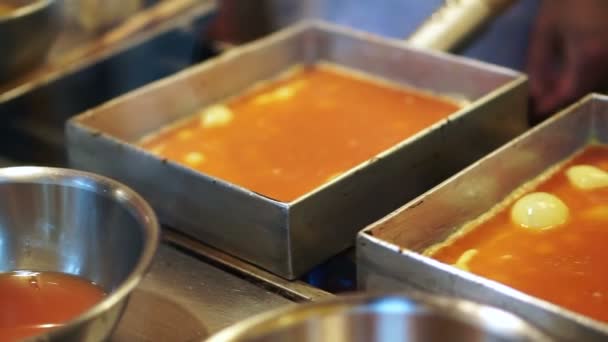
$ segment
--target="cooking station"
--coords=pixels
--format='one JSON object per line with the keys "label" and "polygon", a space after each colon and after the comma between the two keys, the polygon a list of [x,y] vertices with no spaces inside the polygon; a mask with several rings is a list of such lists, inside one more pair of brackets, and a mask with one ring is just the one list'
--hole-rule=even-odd
{"label": "cooking station", "polygon": [[[248,3],[230,13],[218,12],[218,3],[211,0],[151,0],[131,18],[98,34],[85,33],[68,26],[61,28],[45,62],[21,76],[0,83],[0,167],[31,165],[69,167],[107,176],[131,187],[152,205],[162,224],[160,245],[147,274],[135,289],[110,341],[199,341],[256,315],[306,303],[321,303],[357,290],[398,292],[413,289],[462,297],[508,310],[558,339],[602,339],[608,332],[604,324],[516,296],[487,284],[418,260],[420,247],[443,233],[452,222],[464,223],[480,212],[479,206],[463,206],[472,199],[460,194],[462,183],[490,203],[498,197],[475,188],[480,173],[487,178],[500,163],[486,156],[529,130],[527,118],[527,77],[521,72],[430,50],[458,51],[466,38],[508,8],[514,1],[490,1],[488,6],[450,4],[431,17],[442,1],[422,5],[402,33],[412,45],[345,27],[334,15],[337,10],[329,2],[266,0],[255,5]],[[333,180],[297,199],[285,203],[207,175],[202,176],[140,147],[138,139],[189,115],[295,66],[327,62],[403,85],[453,97],[462,105],[454,114]],[[435,210],[442,214],[432,219],[428,233],[412,223]],[[606,100],[596,97],[578,113],[604,109]],[[516,146],[501,152],[516,161],[521,148]],[[442,193],[462,206],[448,207]],[[409,234],[400,229],[412,225],[420,234]],[[558,121],[562,138],[569,122]],[[595,137],[578,121],[585,137]],[[473,164],[478,168],[457,173]]]}

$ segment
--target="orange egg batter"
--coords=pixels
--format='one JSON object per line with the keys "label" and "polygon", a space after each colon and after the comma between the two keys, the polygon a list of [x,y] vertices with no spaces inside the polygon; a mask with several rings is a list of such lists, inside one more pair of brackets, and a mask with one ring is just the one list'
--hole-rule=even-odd
{"label": "orange egg batter", "polygon": [[0,341],[17,341],[27,337],[44,333],[47,329],[52,329],[74,318],[90,308],[102,299],[105,294],[99,287],[86,280],[75,276],[53,272],[39,272],[17,271],[13,272],[0,274]]}
{"label": "orange egg batter", "polygon": [[291,201],[311,191],[326,182],[451,114],[460,108],[456,103],[414,91],[390,86],[321,65],[294,70],[286,76],[260,86],[222,105],[203,110],[199,115],[158,134],[142,139],[141,146],[173,161],[182,163],[200,171],[281,201]]}
{"label": "orange egg batter", "polygon": [[522,228],[511,221],[510,207],[501,211],[490,219],[432,253],[432,257],[445,263],[454,264],[465,251],[475,248],[478,252],[467,261],[468,270],[474,273],[500,282],[534,296],[538,297],[599,320],[608,322],[608,187],[591,190],[581,190],[572,185],[565,174],[567,167],[577,164],[589,164],[608,171],[608,148],[604,146],[590,146],[577,155],[555,174],[537,186],[534,191],[542,191],[556,195],[568,206],[570,214],[567,223],[554,228],[538,231]]}

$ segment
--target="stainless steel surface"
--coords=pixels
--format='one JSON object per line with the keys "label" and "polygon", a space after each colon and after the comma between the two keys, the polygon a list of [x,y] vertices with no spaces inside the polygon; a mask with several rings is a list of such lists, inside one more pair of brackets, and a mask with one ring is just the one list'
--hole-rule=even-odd
{"label": "stainless steel surface", "polygon": [[0,81],[4,81],[17,76],[40,64],[44,61],[51,46],[59,30],[57,4],[55,0],[4,0],[3,4],[14,7],[15,10],[6,14],[0,14],[0,47],[2,47],[2,58],[0,58]]}
{"label": "stainless steel surface", "polygon": [[499,307],[517,314],[561,338],[568,340],[606,340],[608,336],[608,324],[594,320],[518,291],[494,281],[483,278],[431,259],[418,253],[431,245],[442,241],[453,232],[499,203],[514,190],[527,181],[532,179],[550,166],[566,158],[593,139],[608,144],[608,97],[595,95],[587,98],[572,107],[548,120],[425,194],[417,198],[359,233],[357,246],[359,287],[368,290],[393,290],[405,287],[421,288],[432,292],[465,297]]}
{"label": "stainless steel surface", "polygon": [[165,240],[179,247],[184,248],[197,255],[215,263],[219,267],[228,269],[233,273],[238,274],[249,281],[257,283],[268,288],[271,288],[296,302],[300,302],[317,301],[333,297],[334,295],[312,286],[300,280],[286,280],[263,270],[255,266],[217,250],[200,242],[176,232],[165,230],[164,235]]}
{"label": "stainless steel surface", "polygon": [[361,295],[346,297],[340,297],[327,301],[279,310],[256,317],[229,328],[210,338],[207,342],[250,341],[330,341],[334,342],[351,341],[415,341],[419,342],[440,341],[549,341],[548,337],[527,323],[513,315],[497,309],[462,300],[444,297],[424,295],[420,293],[411,292],[406,294],[392,295]]}
{"label": "stainless steel surface", "polygon": [[129,295],[143,277],[153,258],[158,242],[159,227],[153,211],[144,200],[128,188],[107,178],[72,170],[35,167],[0,168],[0,237],[2,244],[0,251],[0,273],[14,270],[55,271],[78,275],[99,284],[108,294],[103,300],[73,320],[44,335],[33,339],[39,341],[99,341],[109,334],[120,317]]}
{"label": "stainless steel surface", "polygon": [[514,0],[463,0],[453,1],[449,0],[429,18],[413,33],[407,39],[408,43],[415,47],[426,48],[442,51],[449,51],[460,44],[478,30],[482,28],[485,24],[498,15],[516,1]]}
{"label": "stainless steel surface", "polygon": [[226,327],[263,312],[295,303],[270,290],[222,270],[167,244],[162,243],[149,271],[131,297],[122,319],[109,342],[139,342],[148,341],[159,342],[168,341],[172,342],[199,341]]}
{"label": "stainless steel surface", "polygon": [[[209,244],[292,280],[329,257],[352,245],[357,231],[439,182],[526,129],[526,77],[516,72],[444,54],[427,52],[406,47],[399,41],[386,39],[318,22],[306,22],[246,46],[237,48],[213,60],[114,100],[70,120],[67,127],[68,151],[71,165],[111,176],[133,186],[151,202],[165,223]],[[135,146],[135,142],[144,135],[195,112],[204,106],[240,92],[257,81],[270,78],[294,65],[322,60],[356,69],[398,83],[468,100],[470,104],[451,116],[351,170],[337,179],[290,203],[281,203],[218,179],[196,172],[170,161],[163,160]]]}

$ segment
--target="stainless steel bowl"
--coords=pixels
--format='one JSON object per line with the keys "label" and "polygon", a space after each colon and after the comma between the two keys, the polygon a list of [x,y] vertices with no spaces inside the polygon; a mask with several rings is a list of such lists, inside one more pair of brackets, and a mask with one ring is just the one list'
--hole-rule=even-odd
{"label": "stainless steel bowl", "polygon": [[144,275],[154,256],[159,241],[159,227],[154,212],[141,197],[128,188],[112,180],[91,174],[72,170],[40,167],[15,167],[0,169],[0,272],[15,270],[56,271],[82,276],[100,285],[108,294],[102,301],[73,320],[45,335],[34,337],[34,341],[101,341],[109,335],[123,312],[128,296]]}
{"label": "stainless steel bowl", "polygon": [[17,76],[41,63],[45,58],[59,30],[59,12],[56,0],[2,0],[3,3],[14,6],[16,9],[4,15],[0,14],[0,82]]}
{"label": "stainless steel bowl", "polygon": [[252,342],[288,341],[292,342],[317,341],[341,342],[346,341],[425,341],[464,341],[468,342],[481,341],[550,341],[546,335],[517,317],[504,311],[463,300],[432,296],[419,293],[410,293],[401,295],[361,295],[337,298],[329,301],[286,308],[258,316],[228,328],[207,340],[209,342],[243,341]]}

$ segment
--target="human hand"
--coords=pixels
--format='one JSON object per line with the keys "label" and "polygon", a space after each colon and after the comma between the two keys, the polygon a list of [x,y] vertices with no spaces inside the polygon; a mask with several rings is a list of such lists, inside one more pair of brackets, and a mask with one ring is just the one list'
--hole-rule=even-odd
{"label": "human hand", "polygon": [[543,0],[531,38],[528,59],[528,72],[530,79],[530,88],[533,106],[533,119],[541,119],[588,93],[608,84],[608,0]]}

